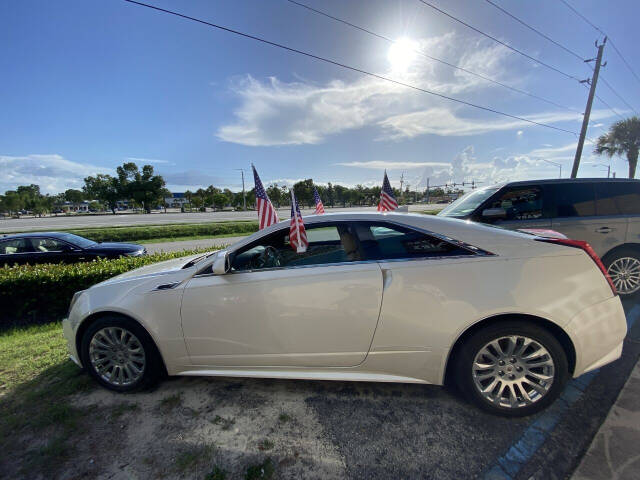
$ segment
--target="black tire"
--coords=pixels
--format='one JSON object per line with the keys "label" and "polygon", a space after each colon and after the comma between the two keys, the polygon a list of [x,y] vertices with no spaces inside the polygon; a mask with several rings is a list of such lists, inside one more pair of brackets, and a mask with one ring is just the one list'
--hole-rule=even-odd
{"label": "black tire", "polygon": [[[567,355],[559,342],[550,332],[543,328],[527,321],[509,320],[492,325],[480,330],[465,340],[458,350],[454,360],[454,378],[459,389],[467,399],[481,408],[494,414],[511,417],[518,417],[530,415],[540,411],[552,403],[560,394],[569,378]],[[491,341],[510,336],[519,336],[526,337],[538,343],[549,353],[553,363],[553,379],[546,393],[532,403],[510,407],[501,405],[484,397],[476,385],[473,373],[473,365],[477,355]],[[514,398],[524,402],[524,397],[521,388],[516,386]],[[497,390],[501,389],[503,377],[495,376]],[[520,374],[514,371],[513,374],[530,377],[524,373]],[[486,383],[490,383],[494,380],[489,378]],[[507,359],[507,369],[511,366]],[[497,361],[495,369],[501,369],[505,367],[497,367]],[[523,353],[529,351],[523,348]]]}
{"label": "black tire", "polygon": [[[632,258],[639,262],[640,262],[640,249],[637,249],[629,247],[622,247],[605,255],[602,259],[602,261],[608,272],[613,263],[624,258]],[[640,298],[640,287],[637,290],[631,293],[625,293],[622,291],[618,291],[618,294],[623,298]],[[610,274],[615,285],[615,278]]]}
{"label": "black tire", "polygon": [[[113,315],[102,317],[92,323],[84,333],[80,343],[82,364],[92,377],[105,388],[118,392],[129,392],[152,386],[164,375],[165,369],[160,355],[153,341],[144,328],[134,321],[122,316]],[[106,380],[97,370],[90,359],[90,346],[94,336],[105,328],[122,329],[134,335],[139,342],[144,355],[144,365],[141,369],[142,373],[131,383],[117,385]]]}

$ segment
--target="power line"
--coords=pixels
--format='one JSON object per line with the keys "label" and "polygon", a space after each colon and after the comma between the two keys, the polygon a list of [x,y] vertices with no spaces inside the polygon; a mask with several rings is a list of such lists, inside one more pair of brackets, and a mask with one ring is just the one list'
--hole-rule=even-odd
{"label": "power line", "polygon": [[486,37],[527,58],[547,68],[568,78],[579,82],[581,80],[576,77],[538,59],[486,33],[456,17],[448,13],[425,0],[419,0],[420,2],[459,23]]}
{"label": "power line", "polygon": [[562,4],[563,3],[578,16],[584,21],[597,31],[602,34],[602,35],[607,36],[602,30],[595,25],[577,10],[566,1],[565,0],[561,0]]}
{"label": "power line", "polygon": [[601,77],[601,79],[606,86],[620,99],[623,103],[637,115],[638,113],[635,109],[635,108],[630,105],[613,87],[604,77]]}
{"label": "power line", "polygon": [[[565,0],[561,0],[562,3],[585,22],[601,34],[605,36],[608,36],[607,34],[594,24],[586,17],[577,10]],[[628,69],[640,84],[640,78],[633,69],[629,63],[616,46],[612,39],[609,37],[609,42],[623,62]]]}
{"label": "power line", "polygon": [[[508,85],[496,80],[438,58],[432,56],[419,49],[412,49],[416,53],[428,59],[435,61],[477,77],[488,82],[493,83],[502,87],[561,108],[582,114],[579,110],[567,106],[515,87]],[[328,18],[363,32],[392,44],[396,42],[390,38],[332,15],[295,0],[285,0],[291,3]]]}
{"label": "power line", "polygon": [[249,34],[180,13],[134,0],[124,0],[125,2],[137,5],[209,26],[221,30],[295,53],[343,68],[415,90],[475,108],[540,126],[575,135],[578,133],[569,130],[510,114],[487,107],[451,97],[387,77],[354,67],[323,57],[316,55],[291,47]]}
{"label": "power line", "polygon": [[595,94],[595,98],[598,100],[616,115],[623,119],[625,118],[625,117],[615,110],[612,106],[599,96],[600,95]]}
{"label": "power line", "polygon": [[540,31],[514,15],[509,12],[502,7],[490,0],[484,0],[491,5],[516,21],[530,30],[572,55],[582,61],[586,60],[582,56],[565,46],[549,37],[549,36]]}

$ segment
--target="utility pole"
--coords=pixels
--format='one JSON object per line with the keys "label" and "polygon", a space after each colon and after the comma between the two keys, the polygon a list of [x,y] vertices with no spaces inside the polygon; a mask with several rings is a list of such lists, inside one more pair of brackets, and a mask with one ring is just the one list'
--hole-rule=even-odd
{"label": "utility pole", "polygon": [[[580,162],[586,134],[587,130],[593,101],[594,97],[602,59],[604,47],[607,40],[606,35],[602,43],[599,46],[597,40],[595,44],[598,50],[593,76],[590,82],[590,88],[586,108],[584,114],[582,126],[575,155],[574,161],[571,174],[571,178],[576,178]],[[587,62],[593,61],[595,59],[589,59],[584,61]]]}
{"label": "utility pole", "polygon": [[246,199],[245,188],[244,173],[244,169],[240,169],[234,169],[241,171],[242,181],[243,202],[243,210],[246,211]]}
{"label": "utility pole", "polygon": [[401,175],[400,184],[400,198],[402,199],[404,196],[403,192],[404,174],[404,170]]}
{"label": "utility pole", "polygon": [[430,184],[430,179],[428,176],[427,180],[427,184],[426,199],[426,203],[429,204],[430,198],[430,189],[429,182]]}

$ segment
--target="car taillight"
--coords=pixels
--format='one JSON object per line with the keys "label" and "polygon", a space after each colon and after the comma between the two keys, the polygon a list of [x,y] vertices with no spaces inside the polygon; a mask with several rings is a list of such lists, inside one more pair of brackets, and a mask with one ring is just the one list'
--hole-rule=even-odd
{"label": "car taillight", "polygon": [[608,273],[606,268],[599,257],[595,252],[588,242],[577,240],[558,238],[536,238],[536,240],[544,242],[564,245],[575,248],[579,248],[586,252],[589,256],[596,264],[606,279],[614,295],[617,295],[617,290]]}

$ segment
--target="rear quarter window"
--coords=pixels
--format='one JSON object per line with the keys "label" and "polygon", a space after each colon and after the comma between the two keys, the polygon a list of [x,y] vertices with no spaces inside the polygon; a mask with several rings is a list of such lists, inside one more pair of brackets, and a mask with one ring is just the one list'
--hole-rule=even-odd
{"label": "rear quarter window", "polygon": [[553,185],[556,213],[556,217],[578,217],[593,216],[596,214],[595,203],[595,191],[593,183],[562,183]]}
{"label": "rear quarter window", "polygon": [[603,182],[596,184],[596,205],[597,215],[605,216],[612,215],[640,215],[640,182]]}

